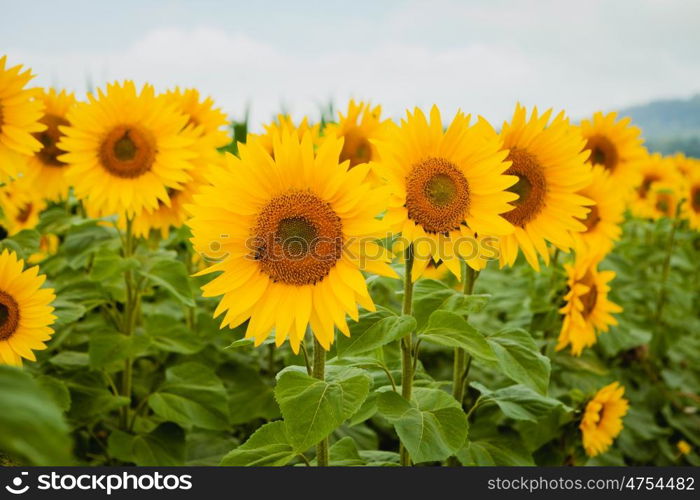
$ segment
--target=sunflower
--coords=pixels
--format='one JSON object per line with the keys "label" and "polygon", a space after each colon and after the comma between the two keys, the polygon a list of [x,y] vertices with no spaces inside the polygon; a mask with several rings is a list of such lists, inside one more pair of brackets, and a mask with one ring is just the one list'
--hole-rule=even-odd
{"label": "sunflower", "polygon": [[68,152],[57,158],[70,164],[67,172],[68,180],[73,186],[77,197],[83,199],[89,212],[99,216],[122,215],[132,217],[145,209],[154,210],[158,208],[158,203],[171,204],[167,189],[180,189],[190,178],[188,172],[192,167],[191,161],[197,154],[194,150],[193,126],[186,126],[188,119],[162,96],[156,96],[152,86],[146,84],[139,93],[132,82],[108,84],[106,91],[98,90],[97,96],[89,94],[87,103],[78,103],[67,115],[70,126],[60,128],[64,135],[58,144],[59,148]]}
{"label": "sunflower", "polygon": [[27,264],[37,264],[49,257],[55,254],[58,250],[60,243],[59,237],[53,234],[43,234],[40,238],[38,252],[30,256],[27,260]]}
{"label": "sunflower", "polygon": [[6,68],[6,55],[0,59],[0,181],[15,176],[24,168],[27,158],[40,150],[43,145],[32,135],[45,130],[45,125],[39,122],[42,116],[43,103],[36,99],[37,89],[30,89],[24,88],[33,77],[30,70],[22,71],[22,66],[18,65],[11,68]]}
{"label": "sunflower", "polygon": [[650,189],[649,197],[649,206],[651,210],[650,217],[655,220],[663,218],[675,219],[680,200],[679,195],[683,190],[681,186],[661,183],[653,183]]}
{"label": "sunflower", "polygon": [[608,299],[610,289],[609,282],[614,279],[615,275],[614,271],[599,271],[597,268],[600,255],[592,255],[586,256],[578,255],[574,263],[564,265],[568,276],[568,292],[564,297],[566,304],[559,310],[564,317],[556,348],[557,352],[570,345],[572,355],[579,356],[585,348],[594,345],[596,341],[596,334],[600,332],[607,332],[610,326],[618,324],[612,314],[621,312],[622,308]]}
{"label": "sunflower", "polygon": [[561,112],[551,122],[552,109],[540,115],[535,107],[528,121],[526,109],[518,104],[510,123],[504,123],[501,133],[511,166],[505,173],[517,176],[517,182],[510,190],[519,195],[514,208],[503,215],[515,228],[514,232],[500,239],[500,266],[513,265],[521,248],[531,267],[539,271],[538,253],[543,257],[545,264],[549,264],[550,254],[547,247],[547,241],[567,252],[574,244],[573,233],[586,231],[586,226],[582,222],[590,211],[587,206],[594,204],[591,200],[578,193],[590,184],[592,176],[590,167],[584,163],[589,153],[581,151],[585,143],[576,129]]}
{"label": "sunflower", "polygon": [[389,120],[381,120],[381,106],[372,107],[369,103],[350,100],[346,114],[339,113],[339,122],[326,125],[323,134],[344,138],[344,142],[340,157],[341,161],[349,161],[349,168],[378,159],[377,148],[373,143],[374,140],[382,138],[386,132]]}
{"label": "sunflower", "polygon": [[645,159],[646,153],[640,134],[640,129],[631,125],[631,118],[617,119],[617,114],[613,112],[606,114],[597,111],[591,119],[581,120],[580,131],[586,142],[586,150],[591,152],[588,161],[591,165],[599,165],[608,170],[616,185],[627,187],[632,187],[637,179],[637,164]]}
{"label": "sunflower", "polygon": [[697,169],[690,172],[687,177],[685,185],[685,196],[686,200],[682,207],[683,214],[688,221],[691,228],[696,229],[700,229],[700,169]]}
{"label": "sunflower", "polygon": [[624,217],[625,204],[624,199],[620,196],[616,185],[608,170],[598,165],[592,168],[592,181],[590,185],[578,192],[583,196],[594,201],[596,205],[590,206],[590,211],[583,220],[586,230],[579,233],[573,233],[575,241],[575,248],[578,253],[596,253],[600,255],[608,253],[612,248],[614,241],[618,240],[622,231],[620,224]]}
{"label": "sunflower", "polygon": [[628,401],[623,398],[624,388],[616,381],[599,390],[587,404],[579,428],[582,433],[583,444],[586,454],[592,457],[605,452],[611,445],[614,439],[619,435],[623,428],[622,420],[628,411],[629,405]]}
{"label": "sunflower", "polygon": [[485,264],[481,235],[504,235],[512,231],[512,226],[500,215],[509,210],[509,202],[515,200],[518,196],[505,190],[516,181],[516,177],[503,175],[508,167],[497,133],[482,119],[470,127],[470,117],[459,112],[444,131],[439,109],[433,105],[429,121],[420,109],[408,113],[399,126],[392,126],[385,140],[377,141],[380,160],[374,167],[377,174],[384,179],[391,194],[384,220],[402,236],[398,242],[402,245],[413,245],[414,263],[413,278],[418,279],[431,261],[441,261],[459,280],[461,273],[460,257],[472,267],[480,270]]}
{"label": "sunflower", "polygon": [[386,194],[365,181],[370,168],[366,164],[347,171],[347,163],[338,162],[343,140],[326,137],[315,154],[311,132],[307,132],[300,140],[295,132],[287,131],[273,137],[273,156],[256,140],[240,146],[240,158],[226,154],[227,166],[212,173],[212,186],[204,186],[188,209],[193,217],[187,223],[192,228],[194,249],[207,257],[216,252],[220,261],[198,274],[221,273],[202,288],[204,297],[223,296],[215,312],[216,317],[226,312],[221,325],[233,328],[248,320],[246,336],[261,345],[274,327],[276,345],[281,345],[288,338],[294,352],[298,352],[308,324],[322,346],[328,350],[334,340],[334,326],[349,336],[346,314],[357,321],[357,303],[369,310],[374,310],[361,270],[397,277],[389,265],[390,253],[374,242],[387,234],[384,223],[375,217],[383,210]]}
{"label": "sunflower", "polygon": [[22,177],[0,188],[0,206],[3,211],[4,225],[9,235],[13,235],[25,229],[31,229],[35,227],[39,221],[39,215],[46,207],[46,203],[44,199],[38,196],[34,188],[34,184],[30,183],[29,179]]}
{"label": "sunflower", "polygon": [[168,188],[169,205],[160,200],[155,210],[144,210],[133,219],[133,231],[136,236],[148,237],[151,230],[160,231],[163,238],[167,237],[170,228],[182,226],[186,218],[184,206],[191,203],[194,195],[207,180],[210,171],[222,164],[222,156],[217,149],[231,142],[228,133],[221,129],[227,125],[227,118],[218,108],[214,108],[214,102],[209,98],[201,100],[196,89],[176,90],[165,93],[166,100],[187,116],[189,125],[194,127],[191,134],[196,140],[194,147],[199,155],[192,161],[193,167],[189,172],[191,179],[178,189]]}
{"label": "sunflower", "polygon": [[320,135],[320,124],[311,125],[305,116],[298,126],[294,124],[292,118],[288,115],[281,114],[277,116],[276,121],[263,125],[265,132],[262,134],[248,134],[247,138],[247,142],[255,141],[260,143],[263,148],[271,155],[274,155],[274,147],[273,149],[274,138],[278,138],[285,133],[291,133],[296,134],[299,140],[308,132],[312,138],[312,142],[315,146],[319,143]]}
{"label": "sunflower", "polygon": [[55,319],[51,305],[55,297],[52,289],[40,288],[47,277],[38,274],[39,267],[34,266],[23,271],[24,264],[14,253],[4,250],[0,254],[0,363],[21,366],[23,358],[36,361],[33,351],[46,349],[45,343],[54,332],[50,326]]}
{"label": "sunflower", "polygon": [[449,272],[447,268],[442,262],[431,259],[427,265],[422,275],[423,278],[436,280],[440,281],[444,279],[448,276]]}
{"label": "sunflower", "polygon": [[657,186],[662,186],[665,188],[671,188],[679,185],[681,181],[674,162],[670,157],[665,157],[658,153],[654,153],[649,155],[639,166],[638,173],[638,181],[633,192],[632,199],[630,203],[630,210],[636,216],[642,218],[659,218],[659,212],[655,206],[657,201],[653,195],[657,192]]}
{"label": "sunflower", "polygon": [[65,153],[56,146],[63,135],[59,129],[60,126],[65,126],[69,124],[66,118],[68,112],[76,101],[74,95],[63,90],[59,94],[54,88],[47,91],[42,91],[38,98],[44,103],[44,112],[40,122],[46,126],[45,131],[34,133],[34,137],[43,145],[28,161],[26,174],[38,195],[50,200],[58,201],[66,198],[70,187],[66,179],[66,164],[57,157]]}
{"label": "sunflower", "polygon": [[684,177],[689,176],[695,174],[700,174],[700,160],[696,158],[688,157],[681,153],[678,153],[674,155],[673,154],[672,159],[678,172]]}

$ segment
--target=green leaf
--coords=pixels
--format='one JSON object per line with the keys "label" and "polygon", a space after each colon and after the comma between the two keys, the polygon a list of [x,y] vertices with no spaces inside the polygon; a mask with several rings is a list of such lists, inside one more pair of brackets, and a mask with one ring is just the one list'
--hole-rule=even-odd
{"label": "green leaf", "polygon": [[401,338],[415,330],[417,325],[416,320],[411,316],[405,315],[399,316],[387,309],[379,307],[377,311],[361,315],[358,322],[350,325],[350,337],[339,336],[337,340],[337,350],[338,356],[354,356],[371,351]]}
{"label": "green leaf", "polygon": [[441,310],[452,312],[463,317],[481,311],[490,299],[490,295],[465,295],[442,282],[428,279],[418,280],[414,287],[413,313],[416,319],[419,332],[427,325],[429,317],[436,311]]}
{"label": "green leaf", "polygon": [[228,412],[226,391],[221,381],[210,367],[192,362],[188,362],[171,367],[166,370],[166,380],[155,393],[148,398],[148,405],[158,416],[167,421],[172,421],[187,429],[194,426],[212,430],[223,430],[228,428]]}
{"label": "green leaf", "polygon": [[72,445],[68,433],[68,427],[64,421],[62,413],[52,397],[26,372],[14,367],[0,366],[0,424],[0,451],[30,465],[70,465],[73,461],[70,452]]}
{"label": "green leaf", "polygon": [[472,382],[470,385],[475,388],[481,393],[480,399],[480,404],[495,403],[507,417],[517,420],[536,421],[541,417],[556,408],[561,407],[568,411],[570,409],[561,402],[555,399],[544,396],[524,385],[514,385],[492,391],[477,382]]}
{"label": "green leaf", "polygon": [[90,422],[103,416],[114,410],[129,404],[130,399],[122,396],[116,396],[109,390],[105,387],[106,383],[103,375],[93,372],[80,371],[66,381],[68,387],[71,395],[71,404],[69,415],[71,420],[84,421]]}
{"label": "green leaf", "polygon": [[127,260],[120,255],[106,248],[103,248],[95,254],[90,271],[90,279],[97,281],[106,281],[119,276],[120,278],[127,269],[136,269],[139,264],[137,260],[133,259]]}
{"label": "green leaf", "polygon": [[188,466],[216,466],[220,464],[223,457],[233,448],[240,443],[226,432],[218,431],[213,431],[199,430],[187,433],[186,440],[186,457],[185,464]]}
{"label": "green leaf", "polygon": [[329,462],[331,466],[360,466],[365,465],[365,461],[361,457],[354,441],[351,437],[344,437],[329,447]]}
{"label": "green leaf", "polygon": [[41,375],[36,378],[37,383],[62,411],[69,411],[71,404],[71,399],[69,390],[66,384],[57,378],[46,375]]}
{"label": "green leaf", "polygon": [[533,338],[523,330],[506,330],[490,335],[486,339],[498,361],[498,365],[504,374],[515,382],[523,384],[543,394],[547,393],[551,368],[549,358],[539,353]]}
{"label": "green leaf", "polygon": [[90,220],[72,227],[70,229],[61,245],[61,250],[68,258],[69,266],[73,269],[77,269],[86,266],[90,256],[106,245],[116,246],[119,242],[116,238],[116,233],[113,229],[105,227],[94,220]]}
{"label": "green leaf", "polygon": [[168,316],[157,314],[145,318],[145,331],[151,337],[152,345],[161,350],[167,352],[173,352],[181,354],[193,354],[201,351],[204,347],[202,340],[198,337],[182,323],[173,323],[172,318]]}
{"label": "green leaf", "polygon": [[287,437],[285,422],[277,421],[263,425],[242,445],[228,453],[222,460],[220,465],[227,466],[283,466],[290,462],[297,454]]}
{"label": "green leaf", "polygon": [[14,235],[0,241],[0,249],[6,248],[16,253],[21,258],[25,260],[39,251],[40,235],[35,229],[25,229]]}
{"label": "green leaf", "polygon": [[515,440],[504,440],[500,439],[491,441],[483,440],[467,442],[466,446],[457,452],[457,457],[462,464],[466,466],[534,466],[535,464],[531,455],[522,444]]}
{"label": "green leaf", "polygon": [[455,454],[464,444],[467,437],[469,424],[466,415],[457,401],[444,391],[437,389],[415,388],[410,403],[396,392],[392,391],[381,392],[378,397],[378,407],[380,412],[393,424],[400,439],[408,451],[413,461],[417,463],[443,460]]}
{"label": "green leaf", "polygon": [[275,391],[275,396],[284,418],[289,439],[295,450],[301,453],[326,437],[359,409],[369,393],[372,378],[365,371],[357,368],[329,366],[326,380],[319,380],[299,371],[293,370],[285,370],[280,373]]}
{"label": "green leaf", "polygon": [[257,371],[245,365],[238,365],[227,370],[223,375],[229,382],[227,389],[229,396],[228,404],[230,416],[230,421],[233,425],[249,422],[257,418],[262,418],[268,420],[279,418],[280,410],[274,398],[274,391],[267,381],[263,379]]}
{"label": "green leaf", "polygon": [[116,332],[94,332],[90,335],[89,344],[89,354],[90,366],[94,368],[102,368],[110,364],[123,361],[129,357],[132,345],[131,338],[123,334]]}
{"label": "green leaf", "polygon": [[132,435],[119,430],[114,430],[108,440],[108,450],[110,455],[122,461],[133,463],[139,466],[178,466],[184,464],[185,450],[185,434],[182,428],[172,423],[165,422],[161,424],[150,433],[141,435]]}
{"label": "green leaf", "polygon": [[87,353],[72,351],[62,351],[49,359],[51,364],[64,369],[76,369],[89,366],[89,357]]}
{"label": "green leaf", "polygon": [[190,285],[189,279],[185,265],[181,261],[160,259],[155,262],[148,271],[142,270],[138,272],[153,284],[159,286],[167,291],[184,305],[190,307],[194,307],[195,303]]}
{"label": "green leaf", "polygon": [[419,337],[425,341],[449,347],[458,347],[463,349],[468,353],[476,358],[491,361],[495,361],[496,357],[485,337],[475,329],[463,318],[455,313],[440,310],[434,312],[430,317],[428,323]]}

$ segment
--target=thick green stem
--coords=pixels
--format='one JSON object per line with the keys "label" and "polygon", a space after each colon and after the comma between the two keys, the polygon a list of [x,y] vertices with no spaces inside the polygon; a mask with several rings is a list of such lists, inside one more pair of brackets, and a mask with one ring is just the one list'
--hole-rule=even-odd
{"label": "thick green stem", "polygon": [[[125,273],[126,301],[123,315],[122,328],[124,335],[129,336],[133,335],[137,317],[138,304],[139,300],[137,287],[135,286],[133,270],[129,267]],[[125,366],[122,374],[121,395],[131,400],[133,371],[133,360],[131,356],[128,356],[125,362]],[[132,218],[127,218],[126,227],[126,232],[123,247],[123,256],[127,259],[132,257],[134,252],[134,241],[132,228],[133,224]],[[122,408],[121,419],[121,425],[123,430],[128,430],[131,402]]]}
{"label": "thick green stem", "polygon": [[[401,340],[402,377],[401,382],[402,396],[406,399],[410,401],[411,397],[413,380],[413,363],[412,354],[413,334],[411,333]],[[405,258],[404,291],[402,313],[407,316],[412,314],[413,284],[412,271],[414,259],[413,248],[409,247],[406,251]],[[411,461],[408,452],[402,444],[400,447],[400,458],[402,466],[411,466]]]}
{"label": "thick green stem", "polygon": [[[325,380],[325,364],[326,352],[316,338],[314,336],[313,367],[313,377],[321,380]],[[320,467],[326,467],[329,465],[328,438],[325,438],[317,444],[317,465]]]}

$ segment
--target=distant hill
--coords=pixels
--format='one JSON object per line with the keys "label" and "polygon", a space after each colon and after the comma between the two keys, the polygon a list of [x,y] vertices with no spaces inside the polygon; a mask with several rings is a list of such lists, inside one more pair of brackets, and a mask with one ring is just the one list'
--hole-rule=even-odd
{"label": "distant hill", "polygon": [[700,157],[700,93],[689,99],[674,99],[653,101],[644,105],[635,106],[620,110],[620,116],[629,116],[637,126],[641,127],[649,149],[667,154],[675,153],[680,151],[692,156]]}

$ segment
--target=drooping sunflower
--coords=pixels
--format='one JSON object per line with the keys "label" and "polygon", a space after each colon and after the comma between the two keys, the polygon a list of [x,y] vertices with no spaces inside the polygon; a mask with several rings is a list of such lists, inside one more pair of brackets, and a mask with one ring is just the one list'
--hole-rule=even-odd
{"label": "drooping sunflower", "polygon": [[372,142],[383,137],[386,132],[389,120],[381,120],[381,106],[372,106],[366,102],[350,100],[346,113],[339,112],[339,123],[329,123],[324,129],[324,134],[344,138],[344,142],[340,157],[341,161],[349,160],[349,168],[378,159],[377,148]]}
{"label": "drooping sunflower", "polygon": [[32,135],[45,129],[45,125],[39,122],[42,116],[43,103],[36,98],[38,89],[25,87],[33,77],[29,69],[22,71],[22,66],[18,65],[10,68],[6,68],[6,56],[1,56],[0,61],[0,182],[10,177],[15,177],[25,166],[27,158],[41,149],[41,143]]}
{"label": "drooping sunflower", "polygon": [[623,396],[625,388],[616,381],[599,390],[587,404],[579,428],[581,430],[584,449],[588,456],[593,457],[608,450],[615,438],[619,435],[623,428],[622,418],[627,414],[629,407],[628,401]]}
{"label": "drooping sunflower", "polygon": [[272,156],[274,153],[273,143],[275,138],[279,138],[281,135],[291,133],[296,134],[300,141],[305,134],[309,133],[313,144],[318,145],[320,138],[320,124],[311,124],[305,116],[299,125],[295,125],[293,119],[288,115],[281,114],[277,116],[275,121],[263,125],[265,132],[261,134],[255,134],[249,133],[246,140],[249,142],[256,141]]}
{"label": "drooping sunflower", "polygon": [[121,215],[132,217],[145,209],[154,210],[158,208],[158,203],[171,204],[167,189],[180,189],[190,178],[188,173],[197,154],[193,147],[195,140],[191,133],[194,127],[186,127],[188,118],[163,96],[156,96],[152,85],[145,85],[139,93],[132,81],[107,85],[106,91],[99,89],[96,96],[89,93],[87,103],[79,103],[68,112],[69,126],[59,128],[64,134],[57,147],[68,152],[57,159],[69,163],[67,175],[77,197],[83,199],[89,212],[98,216]]}
{"label": "drooping sunflower", "polygon": [[617,113],[612,112],[607,114],[596,112],[591,119],[581,120],[580,131],[586,142],[586,150],[591,152],[588,161],[591,165],[599,165],[608,170],[619,190],[623,185],[625,189],[632,187],[637,180],[637,164],[645,159],[646,153],[639,128],[631,125],[631,118],[617,119]]}
{"label": "drooping sunflower", "polygon": [[568,291],[564,298],[566,303],[559,311],[564,317],[556,348],[559,351],[571,345],[571,355],[580,356],[584,348],[594,345],[597,340],[597,333],[608,331],[611,325],[616,325],[617,321],[611,314],[622,312],[622,308],[608,299],[610,288],[609,282],[613,280],[615,276],[614,271],[598,271],[598,264],[599,255],[577,255],[576,261],[564,266],[568,276]]}
{"label": "drooping sunflower", "polygon": [[167,237],[171,227],[181,227],[187,217],[184,207],[192,202],[193,196],[207,180],[210,171],[222,164],[222,156],[217,149],[230,143],[230,135],[222,129],[227,125],[226,115],[215,107],[212,98],[201,99],[196,89],[176,90],[165,93],[166,100],[187,116],[189,126],[193,127],[191,134],[195,141],[193,146],[198,156],[192,160],[193,167],[189,172],[191,179],[182,185],[180,189],[168,188],[169,205],[159,200],[156,210],[145,209],[133,219],[133,230],[135,235],[147,237],[151,230],[160,231],[163,238]]}
{"label": "drooping sunflower", "polygon": [[233,328],[249,320],[246,335],[260,345],[275,329],[275,341],[278,346],[288,339],[293,350],[298,352],[308,324],[322,346],[328,350],[334,340],[334,326],[349,336],[346,314],[357,321],[357,303],[369,310],[375,309],[360,270],[396,277],[388,263],[391,255],[374,241],[387,235],[385,225],[375,217],[383,210],[386,194],[365,181],[370,166],[362,165],[348,171],[346,162],[338,162],[343,141],[331,137],[326,138],[315,153],[310,132],[299,139],[296,133],[283,132],[273,139],[273,156],[256,140],[239,147],[240,158],[226,154],[227,166],[212,173],[212,186],[204,186],[188,209],[193,217],[187,223],[192,228],[194,249],[207,257],[215,255],[220,260],[199,274],[222,273],[202,288],[204,297],[223,296],[214,316],[225,314],[221,325]]}
{"label": "drooping sunflower", "polygon": [[66,198],[70,187],[66,177],[66,163],[57,158],[65,152],[59,149],[57,145],[63,134],[58,127],[69,125],[67,114],[76,101],[74,95],[65,91],[58,92],[53,88],[48,91],[44,90],[39,94],[39,98],[44,104],[43,116],[40,121],[46,126],[45,131],[34,133],[34,137],[41,143],[42,148],[28,160],[26,174],[38,195],[50,200],[60,200]]}
{"label": "drooping sunflower", "polygon": [[563,112],[550,121],[551,109],[540,115],[535,107],[528,120],[526,109],[518,104],[510,123],[504,123],[500,134],[504,142],[503,147],[509,151],[508,158],[512,163],[506,174],[517,176],[517,182],[510,190],[519,195],[514,208],[503,215],[515,228],[513,233],[500,239],[500,267],[514,264],[520,248],[532,267],[539,272],[538,253],[548,266],[550,256],[547,241],[567,252],[574,244],[572,233],[586,231],[586,226],[581,222],[586,218],[593,201],[578,193],[591,183],[591,168],[584,163],[589,153],[583,151],[584,142],[578,130],[569,123]]}
{"label": "drooping sunflower", "polygon": [[573,233],[575,241],[575,249],[577,253],[606,254],[611,250],[614,242],[618,240],[622,231],[620,225],[624,217],[625,204],[624,198],[620,196],[617,186],[609,171],[598,165],[593,167],[592,174],[592,182],[578,193],[593,201],[595,205],[590,206],[590,211],[583,220],[586,230],[582,232]]}
{"label": "drooping sunflower", "polygon": [[512,227],[501,215],[512,207],[508,204],[518,196],[506,190],[517,180],[512,176],[503,175],[508,168],[498,135],[482,118],[470,126],[470,116],[458,112],[448,127],[444,131],[439,109],[433,105],[429,122],[421,110],[416,109],[401,121],[401,125],[392,127],[385,139],[377,142],[380,160],[374,167],[377,174],[384,179],[391,194],[384,219],[397,233],[401,232],[401,242],[405,247],[412,243],[414,256],[413,279],[419,278],[431,260],[440,261],[459,279],[461,275],[460,259],[464,259],[473,269],[481,269],[486,264],[481,241],[482,235],[505,235],[512,231]]}
{"label": "drooping sunflower", "polygon": [[0,254],[0,363],[17,366],[22,366],[22,358],[35,361],[34,350],[42,350],[46,348],[45,342],[50,339],[53,332],[51,325],[55,319],[51,303],[55,298],[53,290],[41,287],[47,277],[38,274],[39,268],[35,266],[24,270],[24,262],[18,259],[14,253],[4,250]]}
{"label": "drooping sunflower", "polygon": [[9,235],[13,235],[25,229],[31,229],[35,227],[39,221],[39,216],[46,206],[46,201],[40,197],[34,188],[34,184],[26,177],[22,177],[8,183],[0,189],[0,206],[3,212],[3,226],[6,228]]}
{"label": "drooping sunflower", "polygon": [[658,211],[655,206],[657,200],[652,195],[657,192],[656,187],[661,185],[665,188],[670,188],[680,185],[680,180],[678,171],[673,161],[670,157],[665,157],[658,153],[654,153],[647,156],[645,160],[639,164],[638,173],[638,181],[633,192],[630,207],[631,212],[636,216],[642,218],[659,218]]}
{"label": "drooping sunflower", "polygon": [[700,229],[700,169],[696,169],[688,174],[685,185],[685,196],[686,200],[682,207],[684,217],[688,220],[691,228],[696,229]]}

